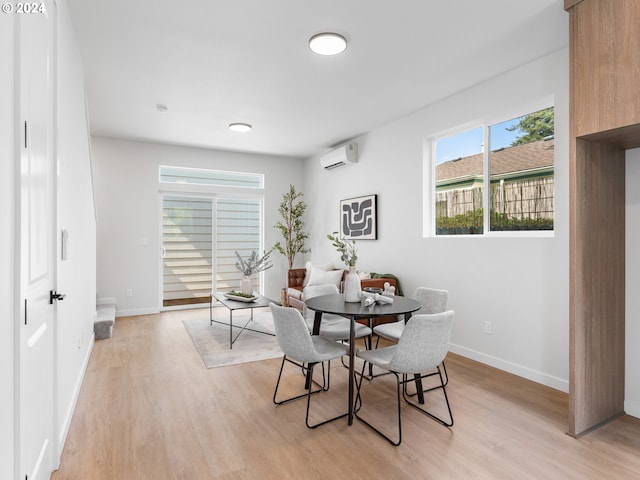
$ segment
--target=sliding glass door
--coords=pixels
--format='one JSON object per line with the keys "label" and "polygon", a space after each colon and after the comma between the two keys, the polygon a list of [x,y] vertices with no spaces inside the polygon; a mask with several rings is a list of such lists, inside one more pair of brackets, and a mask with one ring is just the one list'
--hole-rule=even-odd
{"label": "sliding glass door", "polygon": [[[262,206],[261,201],[257,199],[219,198],[216,203],[215,214],[216,221],[215,236],[215,290],[224,292],[234,290],[239,290],[242,277],[242,273],[235,267],[237,260],[236,251],[244,258],[248,257],[254,250],[260,253],[261,243],[261,229]],[[254,288],[259,292],[261,291],[260,274],[254,278]]]}
{"label": "sliding glass door", "polygon": [[[235,267],[236,259],[236,251],[243,257],[249,256],[253,250],[259,251],[262,243],[262,199],[257,197],[242,198],[171,195],[164,195],[162,199],[163,291],[163,303],[164,307],[189,304],[208,303],[211,291],[227,291],[238,289],[242,275]],[[261,291],[260,278],[256,278],[256,290]]]}

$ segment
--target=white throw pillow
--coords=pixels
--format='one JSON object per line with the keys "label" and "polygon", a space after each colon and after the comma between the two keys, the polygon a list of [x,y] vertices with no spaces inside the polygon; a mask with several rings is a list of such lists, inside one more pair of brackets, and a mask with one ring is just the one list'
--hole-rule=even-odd
{"label": "white throw pillow", "polygon": [[339,289],[343,274],[343,270],[332,270],[326,271],[319,268],[312,267],[306,286],[334,284]]}
{"label": "white throw pillow", "polygon": [[[310,279],[312,270],[318,270],[326,272],[334,270],[338,270],[341,268],[329,264],[327,265],[322,265],[314,264],[310,261],[307,261],[305,265],[306,272],[305,273],[305,277],[303,283],[303,287],[309,284]],[[318,273],[316,271],[316,276]]]}

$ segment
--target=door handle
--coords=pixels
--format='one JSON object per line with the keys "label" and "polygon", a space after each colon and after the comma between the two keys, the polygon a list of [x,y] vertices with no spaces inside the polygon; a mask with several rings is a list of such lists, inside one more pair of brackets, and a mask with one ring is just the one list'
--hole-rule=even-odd
{"label": "door handle", "polygon": [[54,300],[58,300],[60,301],[64,300],[64,299],[66,295],[57,293],[55,290],[50,290],[50,293],[49,304],[53,304]]}

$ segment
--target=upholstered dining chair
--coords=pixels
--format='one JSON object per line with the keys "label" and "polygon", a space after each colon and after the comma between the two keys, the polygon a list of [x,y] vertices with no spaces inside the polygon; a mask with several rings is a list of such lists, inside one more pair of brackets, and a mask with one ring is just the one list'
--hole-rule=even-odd
{"label": "upholstered dining chair", "polygon": [[[418,287],[411,298],[418,301],[422,305],[419,311],[413,314],[427,314],[440,313],[446,311],[448,300],[448,290],[435,289],[423,287]],[[381,337],[397,342],[399,339],[405,327],[405,319],[396,322],[386,323],[374,327],[374,333]]]}
{"label": "upholstered dining chair", "polygon": [[[433,314],[422,314],[414,315],[405,327],[396,345],[370,350],[360,351],[355,354],[365,361],[360,379],[357,383],[356,405],[360,404],[355,413],[357,417],[395,446],[401,445],[402,437],[401,406],[401,392],[405,402],[444,425],[449,427],[453,426],[453,416],[440,366],[448,351],[451,332],[454,316],[454,312],[450,310],[445,312]],[[364,403],[361,396],[364,370],[367,362],[395,374],[397,386],[397,406],[398,428],[397,441],[390,437],[361,416],[360,411]],[[448,419],[441,418],[420,405],[409,400],[407,393],[407,384],[434,375],[433,370],[440,380],[438,385],[427,390],[432,391],[441,388],[448,412]],[[373,388],[380,382],[371,382],[368,388]]]}
{"label": "upholstered dining chair", "polygon": [[[344,342],[349,340],[350,326],[351,320],[337,315],[333,315],[323,314],[319,332],[320,336],[336,341],[340,341]],[[339,293],[337,286],[333,284],[328,284],[324,285],[318,285],[306,286],[303,290],[303,299],[305,300],[319,296]],[[366,337],[370,338],[372,331],[368,326],[355,322],[354,339]],[[310,329],[312,328],[314,319],[314,312],[310,310],[307,311],[305,306],[305,315],[307,323]]]}
{"label": "upholstered dining chair", "polygon": [[[413,314],[428,314],[441,313],[447,310],[448,298],[448,290],[436,289],[424,287],[417,287],[412,298],[420,302],[422,308]],[[400,339],[406,324],[404,319],[397,322],[393,322],[379,325],[374,327],[373,331],[378,337],[376,343],[376,349],[381,337],[396,342]],[[446,384],[448,380],[446,367],[443,362],[443,370]]]}
{"label": "upholstered dining chair", "polygon": [[[312,395],[324,391],[328,391],[330,386],[330,360],[340,358],[348,353],[348,347],[323,337],[311,335],[302,315],[297,309],[289,307],[281,307],[271,303],[270,307],[272,312],[277,342],[284,354],[274,392],[273,399],[274,404],[280,405],[303,397],[307,398],[305,423],[308,428],[315,428],[319,426],[348,415],[348,411],[339,415],[314,424],[309,423],[311,400]],[[278,401],[277,395],[286,361],[302,369],[307,376],[307,389],[306,393]],[[319,362],[322,367],[322,375],[323,379],[321,388],[313,390],[313,374],[314,368]],[[325,377],[324,361],[328,363]]]}

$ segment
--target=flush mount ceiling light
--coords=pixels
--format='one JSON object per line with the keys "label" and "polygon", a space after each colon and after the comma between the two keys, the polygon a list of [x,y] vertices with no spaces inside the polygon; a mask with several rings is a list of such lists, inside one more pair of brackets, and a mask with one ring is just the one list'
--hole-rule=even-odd
{"label": "flush mount ceiling light", "polygon": [[337,33],[331,32],[322,32],[324,33],[319,33],[311,37],[309,41],[309,47],[315,54],[327,56],[341,54],[346,48],[347,42],[345,37]]}
{"label": "flush mount ceiling light", "polygon": [[229,129],[236,132],[247,132],[251,131],[252,127],[250,124],[244,123],[232,123],[230,124],[229,125]]}

